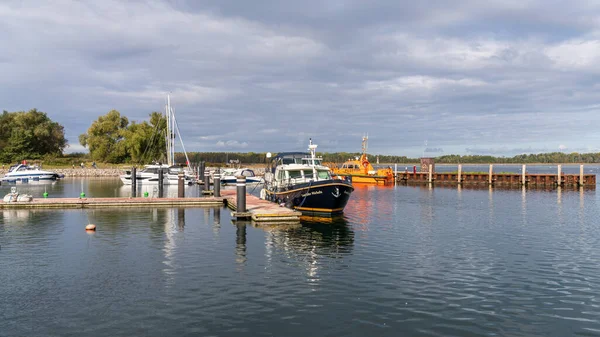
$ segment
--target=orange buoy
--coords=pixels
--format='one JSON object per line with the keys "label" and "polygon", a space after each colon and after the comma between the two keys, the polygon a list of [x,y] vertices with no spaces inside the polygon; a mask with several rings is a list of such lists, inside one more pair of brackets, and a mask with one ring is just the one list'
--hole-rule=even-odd
{"label": "orange buoy", "polygon": [[86,227],[86,230],[95,231],[96,229],[96,225],[92,224],[88,224]]}

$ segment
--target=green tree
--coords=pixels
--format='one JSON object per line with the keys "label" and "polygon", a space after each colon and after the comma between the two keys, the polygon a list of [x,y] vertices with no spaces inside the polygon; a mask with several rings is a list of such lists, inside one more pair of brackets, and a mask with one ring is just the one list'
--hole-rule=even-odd
{"label": "green tree", "polygon": [[115,110],[111,110],[105,115],[100,117],[94,121],[85,134],[81,134],[79,137],[80,144],[89,149],[91,158],[96,161],[115,163],[123,162],[129,158],[127,150],[127,145],[124,140],[127,133],[127,127],[129,123],[128,119]]}
{"label": "green tree", "polygon": [[23,159],[37,159],[47,155],[61,155],[63,150],[67,145],[67,141],[64,135],[64,127],[58,123],[51,120],[47,114],[36,109],[33,109],[27,112],[21,111],[12,113],[4,111],[0,119],[0,160],[7,162]]}
{"label": "green tree", "polygon": [[125,138],[126,149],[133,163],[143,163],[153,161],[162,161],[166,160],[166,119],[163,114],[153,111],[150,115],[150,122],[137,123],[133,122],[128,128],[124,136]]}

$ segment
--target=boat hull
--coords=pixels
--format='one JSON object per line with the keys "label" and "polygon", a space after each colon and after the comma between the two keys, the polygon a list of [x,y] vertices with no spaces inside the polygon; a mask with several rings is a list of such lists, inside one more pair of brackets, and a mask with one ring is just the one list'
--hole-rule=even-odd
{"label": "boat hull", "polygon": [[351,177],[352,183],[367,184],[371,184],[382,185],[389,184],[393,183],[393,176],[368,175],[360,174],[343,173],[339,173],[338,176],[342,176]]}
{"label": "boat hull", "polygon": [[4,177],[0,179],[0,181],[7,182],[16,182],[39,181],[52,181],[57,180],[58,176],[57,174],[51,173],[45,173],[43,174],[34,174],[22,175],[4,176]]}
{"label": "boat hull", "polygon": [[342,213],[354,189],[350,183],[346,181],[334,179],[332,180],[304,183],[291,186],[286,189],[274,190],[265,189],[265,199],[276,203],[283,204],[287,207],[300,211],[304,214],[338,214]]}

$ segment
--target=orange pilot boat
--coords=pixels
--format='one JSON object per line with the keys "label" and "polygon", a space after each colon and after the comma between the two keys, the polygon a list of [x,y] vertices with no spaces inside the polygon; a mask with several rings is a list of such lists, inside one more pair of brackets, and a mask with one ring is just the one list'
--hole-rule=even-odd
{"label": "orange pilot boat", "polygon": [[351,177],[353,183],[376,184],[381,185],[393,183],[394,175],[392,168],[380,169],[375,169],[368,160],[367,155],[367,147],[368,137],[364,135],[362,142],[362,155],[356,160],[348,160],[338,167],[332,168],[332,174],[340,176],[347,176]]}

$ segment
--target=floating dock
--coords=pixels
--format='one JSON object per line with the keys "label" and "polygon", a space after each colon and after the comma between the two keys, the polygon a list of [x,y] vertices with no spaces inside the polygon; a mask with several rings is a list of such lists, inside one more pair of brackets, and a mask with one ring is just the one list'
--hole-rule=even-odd
{"label": "floating dock", "polygon": [[[236,209],[236,191],[225,190],[221,192],[222,197],[207,196],[209,197],[183,198],[156,198],[140,197],[130,198],[128,197],[116,198],[35,198],[30,201],[26,201],[8,202],[0,201],[0,209],[70,209],[93,208],[129,208],[152,207],[167,207],[171,208],[190,207],[222,207],[225,205],[234,210]],[[262,200],[255,196],[251,195],[246,195],[247,218],[258,223],[273,223],[282,224],[299,223],[300,219],[301,213],[268,201]]]}
{"label": "floating dock", "polygon": [[[265,223],[275,223],[280,224],[299,223],[302,213],[279,205],[275,203],[261,199],[253,195],[246,194],[246,216],[256,222]],[[225,197],[228,207],[237,212],[237,203],[236,192],[232,190],[224,190],[220,192]]]}

